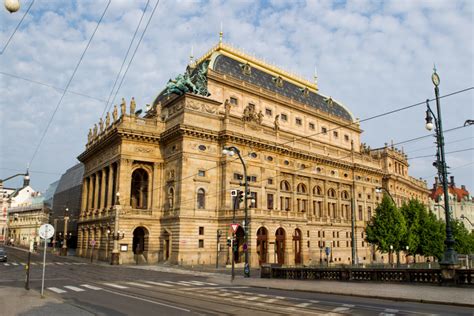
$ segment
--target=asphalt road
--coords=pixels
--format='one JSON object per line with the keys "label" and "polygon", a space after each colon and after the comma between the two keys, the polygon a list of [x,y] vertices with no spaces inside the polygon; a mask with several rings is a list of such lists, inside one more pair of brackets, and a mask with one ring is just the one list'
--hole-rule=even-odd
{"label": "asphalt road", "polygon": [[[211,282],[207,277],[151,271],[124,267],[92,264],[83,260],[47,255],[45,295],[57,297],[67,303],[96,315],[252,315],[406,315],[474,315],[474,309],[444,305],[414,303],[336,295],[245,287]],[[8,263],[0,263],[0,286],[24,287],[27,253],[16,249],[7,248],[9,259]],[[42,255],[32,255],[30,288],[39,291],[41,287]]]}

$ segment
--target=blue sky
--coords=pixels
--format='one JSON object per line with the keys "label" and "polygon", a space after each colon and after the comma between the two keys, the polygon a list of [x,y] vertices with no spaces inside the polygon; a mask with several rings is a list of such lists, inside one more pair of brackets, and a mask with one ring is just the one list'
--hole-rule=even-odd
{"label": "blue sky", "polygon": [[[184,71],[192,45],[197,58],[217,43],[221,21],[224,29],[224,41],[310,80],[317,66],[320,91],[345,104],[360,119],[432,98],[434,94],[430,76],[435,61],[441,78],[441,95],[474,86],[474,12],[472,1],[262,1],[177,1],[161,0],[160,4],[115,101],[135,96],[139,109],[152,101],[168,79]],[[0,60],[0,71],[60,87],[65,86],[107,2],[103,1],[82,1],[76,2],[48,0],[36,2]],[[0,74],[0,129],[0,177],[4,178],[25,168],[61,95],[60,91]],[[113,0],[69,89],[100,99],[107,99],[146,1]],[[76,158],[84,148],[88,130],[100,118],[105,102],[69,93],[65,97],[31,166],[33,187],[43,190],[76,162]],[[413,109],[363,123],[362,140],[374,148],[392,140],[396,142],[428,134],[424,127],[424,105]],[[474,91],[442,99],[444,127],[448,129],[462,125],[466,119],[473,119]],[[448,155],[447,160],[458,185],[465,184],[474,192],[474,150]],[[446,152],[474,148],[473,126],[446,133]],[[3,47],[30,2],[22,1],[22,11],[12,15],[2,9],[0,13],[0,43]],[[435,172],[431,158],[410,159],[410,175],[426,178],[431,186]],[[420,141],[404,144],[404,150],[412,157],[435,154],[433,139],[427,138]],[[156,0],[151,0],[149,5],[154,6]],[[144,21],[151,12],[149,7]]]}

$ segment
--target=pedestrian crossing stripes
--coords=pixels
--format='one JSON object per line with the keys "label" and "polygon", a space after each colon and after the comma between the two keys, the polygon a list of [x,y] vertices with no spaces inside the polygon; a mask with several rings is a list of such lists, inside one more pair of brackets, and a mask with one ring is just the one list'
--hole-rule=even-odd
{"label": "pedestrian crossing stripes", "polygon": [[78,287],[72,286],[64,286],[64,288],[77,292],[82,292],[86,290],[83,289]]}
{"label": "pedestrian crossing stripes", "polygon": [[121,289],[126,289],[129,287],[125,286],[119,285],[111,283],[102,283],[107,286],[116,288]]}
{"label": "pedestrian crossing stripes", "polygon": [[128,284],[134,286],[142,287],[146,288],[150,288],[152,286],[145,284],[144,284],[133,282],[125,282]]}
{"label": "pedestrian crossing stripes", "polygon": [[91,285],[86,284],[82,284],[81,286],[89,289],[96,290],[101,290],[102,288]]}
{"label": "pedestrian crossing stripes", "polygon": [[47,289],[56,293],[62,294],[60,293],[66,293],[67,291],[54,287],[48,287]]}
{"label": "pedestrian crossing stripes", "polygon": [[[87,265],[87,263],[79,262],[46,262],[46,265]],[[21,266],[25,266],[28,264],[25,262],[8,262],[10,263],[5,262],[4,261],[3,266],[9,267],[7,266],[17,266],[17,267]],[[30,262],[31,267],[32,266],[41,265],[44,263],[40,262]]]}
{"label": "pedestrian crossing stripes", "polygon": [[168,284],[160,282],[149,281],[145,281],[145,283],[155,285],[167,287],[173,287],[173,285]]}

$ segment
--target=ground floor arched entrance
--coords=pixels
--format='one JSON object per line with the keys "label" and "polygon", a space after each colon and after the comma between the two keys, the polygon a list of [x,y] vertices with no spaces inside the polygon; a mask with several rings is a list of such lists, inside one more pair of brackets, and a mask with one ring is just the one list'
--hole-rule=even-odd
{"label": "ground floor arched entrance", "polygon": [[284,264],[285,260],[285,230],[282,228],[278,228],[275,235],[275,246],[277,257],[277,263],[280,264]]}
{"label": "ground floor arched entrance", "polygon": [[166,231],[165,231],[163,235],[163,257],[164,261],[168,261],[170,258],[170,250],[171,246],[170,241],[170,233]]}
{"label": "ground floor arched entrance", "polygon": [[265,227],[260,227],[257,232],[257,251],[259,263],[259,265],[261,265],[267,262],[267,256],[268,250],[267,252],[268,246],[268,233]]}
{"label": "ground floor arched entrance", "polygon": [[235,263],[239,263],[244,261],[244,254],[243,247],[245,240],[245,234],[244,229],[240,226],[239,226],[235,234],[234,245],[234,259]]}
{"label": "ground floor arched entrance", "polygon": [[299,229],[295,229],[295,231],[293,237],[293,246],[295,257],[295,264],[301,264],[302,262],[301,257],[302,239],[301,232]]}
{"label": "ground floor arched entrance", "polygon": [[133,232],[133,240],[132,244],[133,248],[132,249],[134,254],[137,255],[142,255],[145,250],[146,243],[145,242],[145,238],[147,234],[146,229],[143,227],[137,227]]}

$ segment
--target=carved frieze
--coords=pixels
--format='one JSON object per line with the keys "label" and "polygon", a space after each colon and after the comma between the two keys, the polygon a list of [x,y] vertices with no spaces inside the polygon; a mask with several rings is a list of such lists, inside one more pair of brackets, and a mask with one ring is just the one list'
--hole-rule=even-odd
{"label": "carved frieze", "polygon": [[205,103],[200,101],[194,100],[186,100],[186,108],[195,111],[197,111],[210,114],[216,114],[217,112],[217,106]]}

